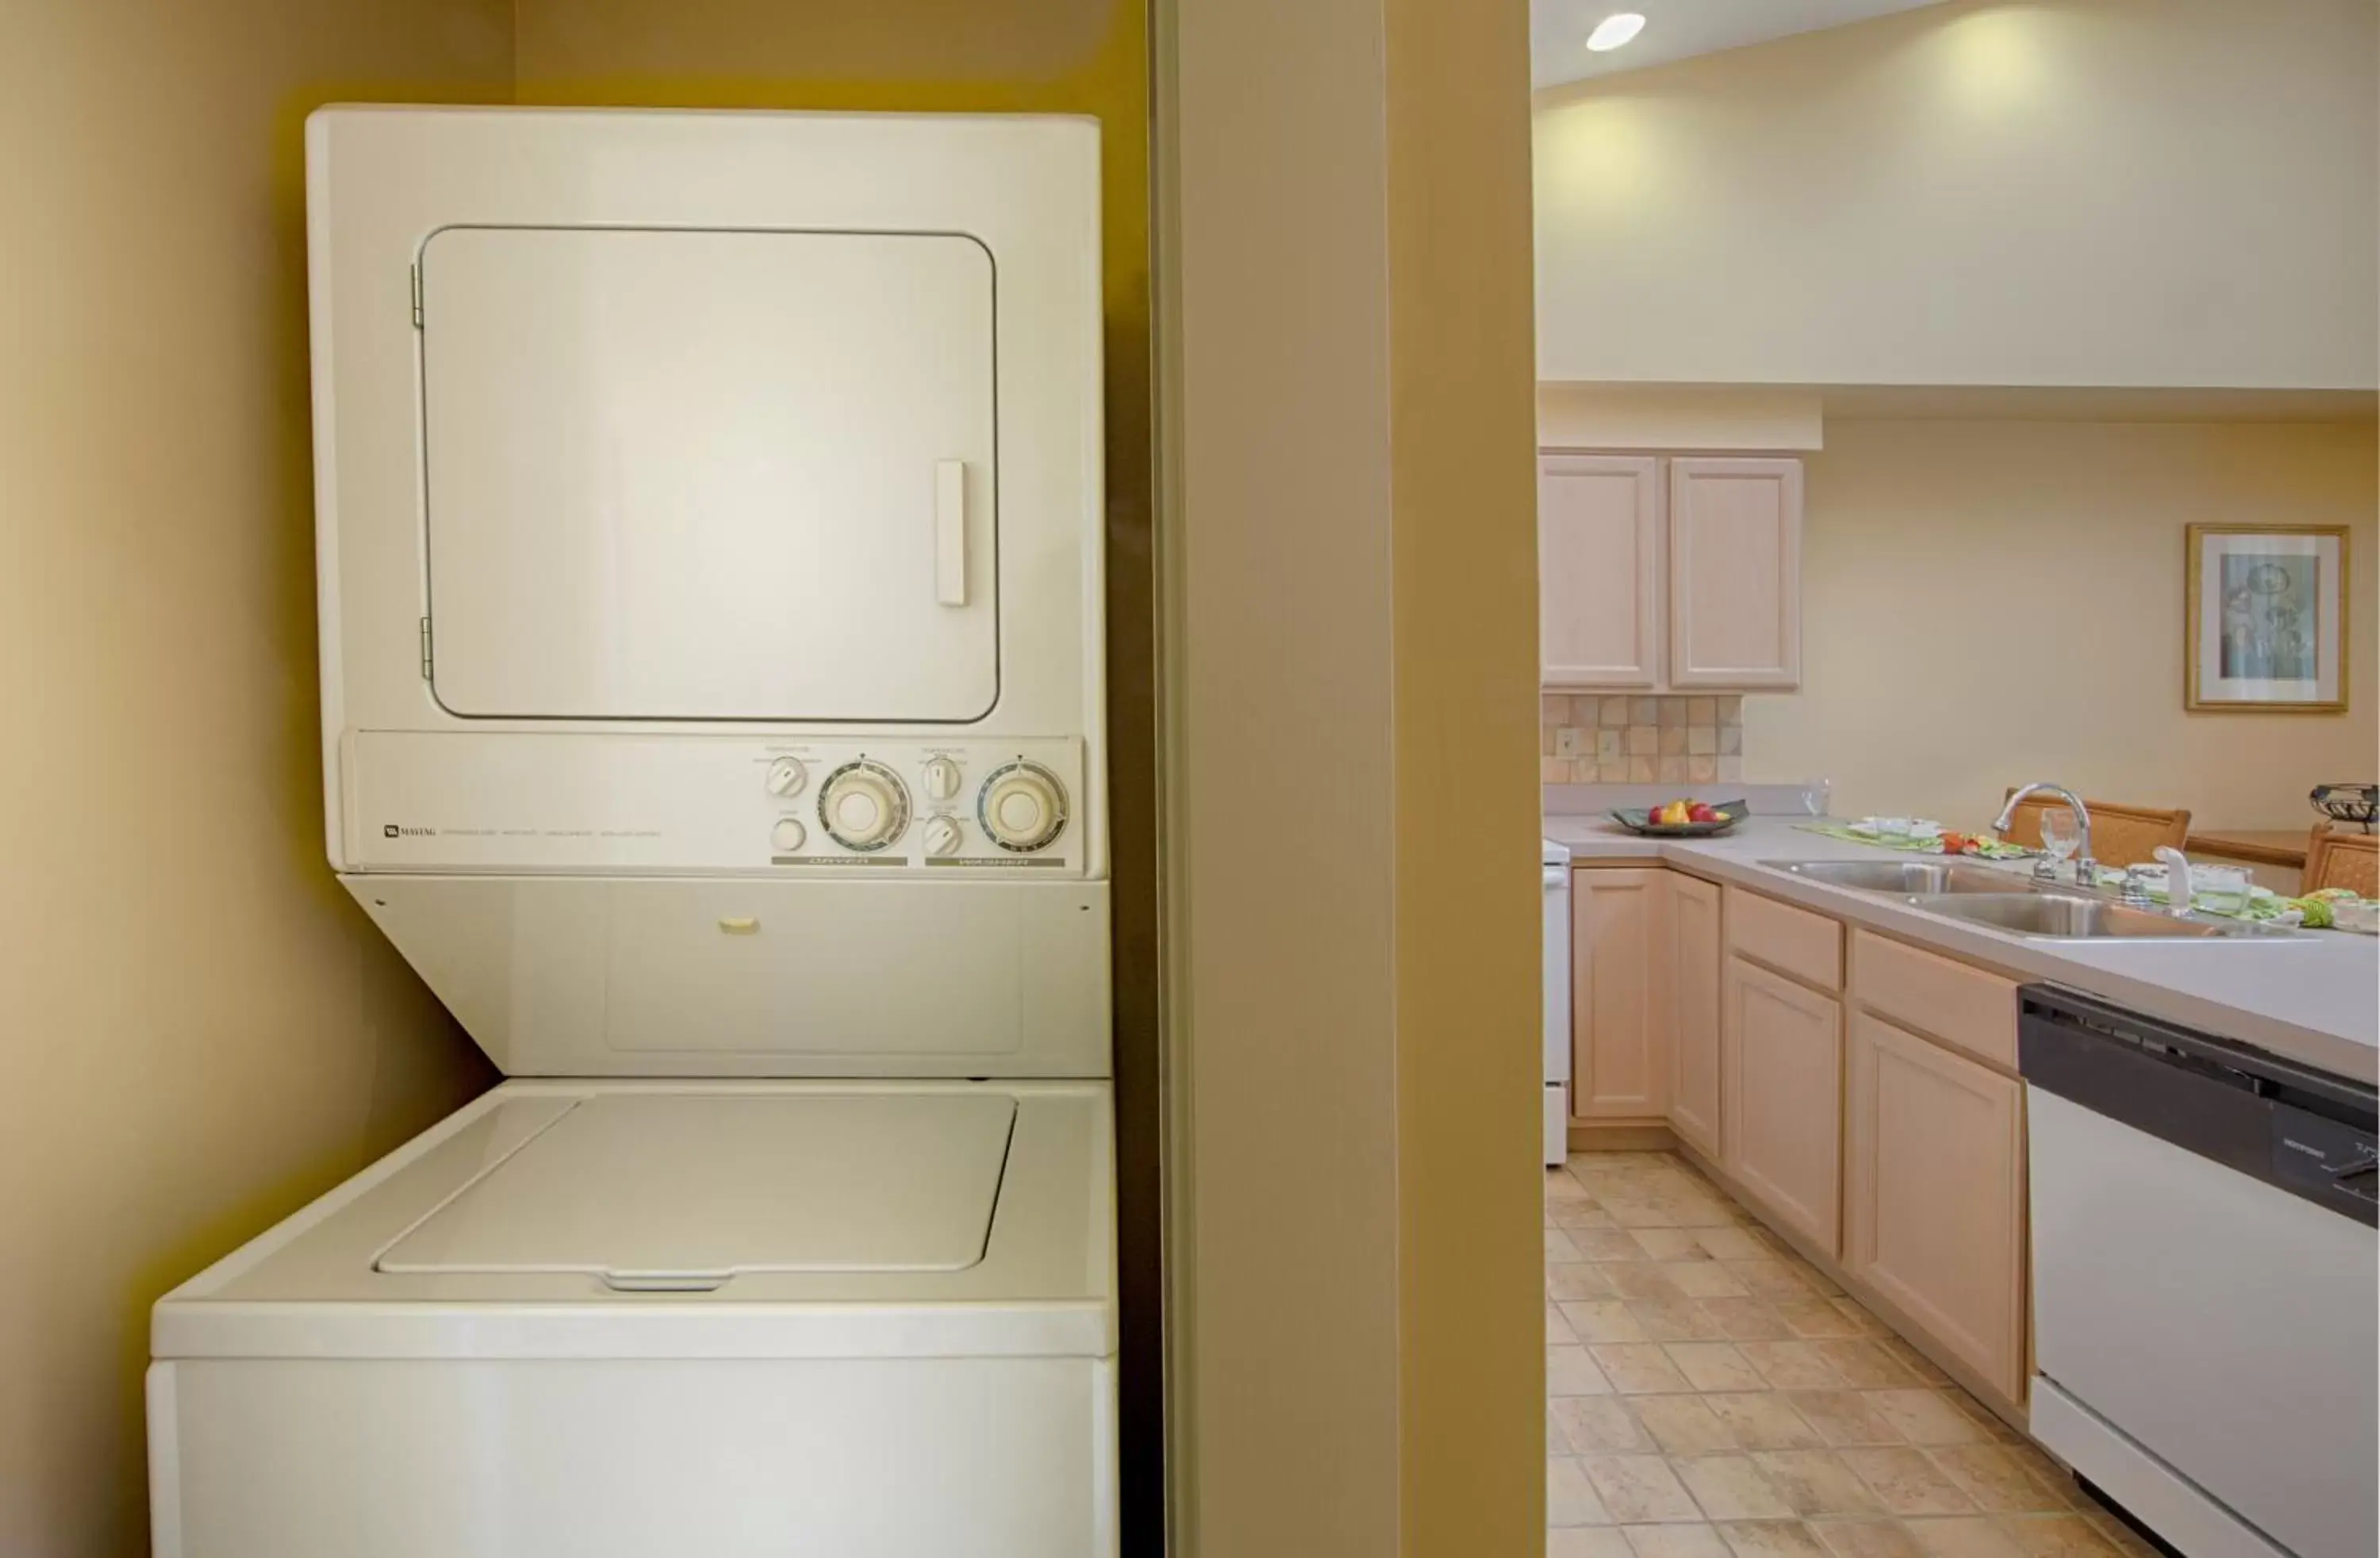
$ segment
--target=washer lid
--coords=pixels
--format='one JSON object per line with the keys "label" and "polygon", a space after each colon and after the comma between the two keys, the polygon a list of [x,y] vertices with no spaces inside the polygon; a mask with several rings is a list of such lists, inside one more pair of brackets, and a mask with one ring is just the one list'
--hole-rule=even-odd
{"label": "washer lid", "polygon": [[466,1187],[386,1248],[374,1264],[379,1272],[428,1273],[580,1272],[624,1290],[702,1291],[744,1272],[950,1272],[982,1260],[1016,1114],[1013,1097],[847,1093],[828,1095],[599,1095],[585,1100]]}

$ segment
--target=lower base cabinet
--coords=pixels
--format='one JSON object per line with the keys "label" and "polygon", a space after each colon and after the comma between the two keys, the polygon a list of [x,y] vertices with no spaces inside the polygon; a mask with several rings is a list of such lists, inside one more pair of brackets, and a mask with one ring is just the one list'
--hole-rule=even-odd
{"label": "lower base cabinet", "polygon": [[1670,876],[1667,924],[1673,992],[1670,1003],[1669,1124],[1679,1138],[1713,1159],[1721,1156],[1721,974],[1724,954],[1721,934],[1721,891],[1717,885],[1682,874]]}
{"label": "lower base cabinet", "polygon": [[1848,1048],[1848,1215],[1843,1260],[1847,1272],[1868,1283],[2011,1401],[2024,1400],[2023,1122],[2021,1083],[1864,1011],[1852,1018]]}
{"label": "lower base cabinet", "polygon": [[1841,1005],[1835,1000],[1730,953],[1727,959],[1722,1034],[1721,1162],[1746,1190],[1783,1222],[1834,1256],[1840,1246]]}

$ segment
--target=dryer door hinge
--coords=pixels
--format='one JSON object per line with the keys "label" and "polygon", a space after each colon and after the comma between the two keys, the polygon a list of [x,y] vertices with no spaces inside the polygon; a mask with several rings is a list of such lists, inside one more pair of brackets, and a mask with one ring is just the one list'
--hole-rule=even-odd
{"label": "dryer door hinge", "polygon": [[423,324],[423,298],[421,273],[419,264],[409,266],[409,286],[412,325],[419,330]]}
{"label": "dryer door hinge", "polygon": [[432,638],[431,619],[426,615],[419,619],[419,628],[421,675],[425,681],[433,680]]}

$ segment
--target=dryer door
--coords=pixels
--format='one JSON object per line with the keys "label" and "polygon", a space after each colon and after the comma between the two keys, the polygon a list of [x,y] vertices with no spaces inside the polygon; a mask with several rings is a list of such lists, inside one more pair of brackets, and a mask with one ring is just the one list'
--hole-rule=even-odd
{"label": "dryer door", "polygon": [[421,250],[422,395],[432,688],[455,715],[567,719],[969,722],[987,714],[999,695],[992,257],[965,235],[449,226]]}

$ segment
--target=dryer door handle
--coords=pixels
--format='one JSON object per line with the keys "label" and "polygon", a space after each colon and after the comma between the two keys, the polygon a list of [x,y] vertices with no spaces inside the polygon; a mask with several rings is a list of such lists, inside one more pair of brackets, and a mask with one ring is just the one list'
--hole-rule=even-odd
{"label": "dryer door handle", "polygon": [[963,607],[967,603],[966,466],[962,460],[941,460],[935,467],[935,576],[937,603],[942,605]]}

